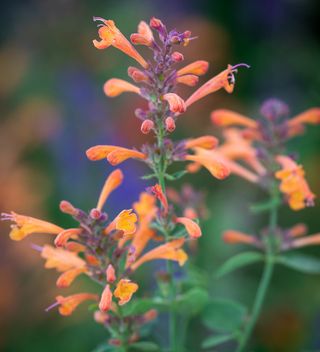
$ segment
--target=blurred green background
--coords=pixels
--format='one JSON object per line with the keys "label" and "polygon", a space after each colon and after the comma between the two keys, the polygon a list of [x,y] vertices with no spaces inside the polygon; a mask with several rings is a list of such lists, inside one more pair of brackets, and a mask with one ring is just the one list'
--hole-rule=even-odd
{"label": "blurred green background", "polygon": [[[313,106],[320,106],[320,91],[319,2],[315,0],[259,0],[220,1],[186,0],[157,1],[129,0],[125,1],[43,0],[25,1],[1,1],[0,74],[0,143],[0,205],[1,211],[15,211],[50,220],[64,226],[70,225],[69,219],[58,211],[59,200],[66,199],[86,210],[94,205],[104,178],[112,169],[105,163],[90,163],[83,152],[90,146],[103,143],[138,147],[148,139],[140,133],[139,121],[134,117],[133,110],[142,104],[139,98],[129,95],[114,100],[105,98],[102,89],[104,81],[112,77],[126,78],[126,69],[133,62],[117,50],[97,51],[91,43],[97,36],[96,26],[92,21],[92,15],[116,20],[118,27],[127,35],[135,31],[139,21],[154,16],[161,18],[170,28],[188,29],[199,38],[184,50],[186,62],[201,59],[210,61],[210,76],[222,71],[228,63],[246,62],[251,65],[251,70],[242,70],[238,76],[235,92],[231,95],[221,91],[191,108],[179,122],[173,137],[177,139],[219,132],[211,126],[209,115],[212,109],[228,107],[253,117],[258,116],[259,107],[265,98],[276,97],[288,102],[293,115]],[[62,318],[54,311],[45,314],[44,309],[60,291],[55,287],[56,272],[45,271],[37,253],[29,247],[31,242],[44,243],[42,236],[15,243],[8,240],[8,224],[1,224],[0,287],[0,350],[5,352],[50,351],[88,352],[107,338],[104,329],[93,322],[85,307],[69,318]],[[210,294],[237,299],[247,305],[251,304],[261,270],[259,264],[217,281],[213,279],[212,273],[226,258],[242,249],[227,246],[220,240],[223,229],[234,228],[252,233],[265,225],[265,217],[251,215],[247,206],[265,196],[244,181],[232,177],[222,182],[215,181],[204,170],[195,176],[187,176],[186,181],[205,192],[210,216],[203,224],[203,233],[195,263],[206,279]],[[275,274],[263,313],[254,334],[252,352],[320,351],[320,276],[305,276],[279,267]],[[320,194],[320,128],[308,128],[307,134],[290,142],[290,150],[299,152],[313,192]],[[144,165],[128,161],[122,166],[126,177],[123,187],[110,198],[106,209],[112,214],[129,207],[146,185],[139,177],[145,173]],[[281,214],[281,225],[289,227],[297,222],[305,222],[312,234],[320,231],[319,206],[317,201],[316,206],[296,213],[284,208]],[[191,322],[192,333],[188,338],[189,351],[200,351],[200,341],[208,333],[197,319]],[[67,292],[75,292],[86,284],[80,280]],[[320,248],[312,248],[305,251],[320,256]],[[189,87],[180,92],[185,97],[192,93]],[[153,334],[158,338],[162,327]],[[227,345],[220,351],[229,351]]]}

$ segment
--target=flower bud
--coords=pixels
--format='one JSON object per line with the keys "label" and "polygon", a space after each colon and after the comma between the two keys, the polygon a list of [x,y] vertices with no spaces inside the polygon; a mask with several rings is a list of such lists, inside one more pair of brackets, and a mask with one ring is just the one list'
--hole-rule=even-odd
{"label": "flower bud", "polygon": [[161,30],[164,26],[161,20],[154,17],[153,16],[150,20],[150,27],[156,30]]}
{"label": "flower bud", "polygon": [[108,283],[113,283],[116,279],[115,270],[113,266],[111,265],[113,264],[109,264],[106,271],[106,279]]}
{"label": "flower bud", "polygon": [[146,74],[142,71],[134,67],[130,66],[128,69],[128,75],[136,82],[147,82],[148,80],[148,78]]}
{"label": "flower bud", "polygon": [[90,213],[90,217],[95,220],[98,220],[101,216],[101,211],[98,209],[94,208],[92,209],[91,209]]}
{"label": "flower bud", "polygon": [[62,200],[60,203],[59,207],[61,211],[62,212],[66,214],[73,215],[71,216],[76,216],[78,213],[78,209],[77,209],[69,202],[65,200]]}
{"label": "flower bud", "polygon": [[175,122],[173,118],[169,116],[169,117],[166,118],[165,123],[166,130],[169,132],[173,132],[174,131],[176,127]]}
{"label": "flower bud", "polygon": [[174,62],[180,62],[184,60],[184,57],[182,53],[175,51],[177,52],[172,53],[171,58]]}
{"label": "flower bud", "polygon": [[145,119],[141,125],[141,132],[144,134],[148,134],[154,127],[154,122],[152,120],[146,119],[146,121]]}

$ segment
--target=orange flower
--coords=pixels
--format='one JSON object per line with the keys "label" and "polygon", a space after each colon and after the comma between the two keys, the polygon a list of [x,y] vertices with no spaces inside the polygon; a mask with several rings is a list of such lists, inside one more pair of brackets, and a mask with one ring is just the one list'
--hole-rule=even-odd
{"label": "orange flower", "polygon": [[168,93],[163,95],[163,100],[167,101],[168,102],[170,111],[176,113],[182,113],[186,111],[186,106],[184,101],[181,97],[174,93]]}
{"label": "orange flower", "polygon": [[128,73],[129,77],[130,77],[136,82],[149,82],[149,79],[147,75],[143,72],[135,67],[132,67],[132,66],[128,68]]}
{"label": "orange flower", "polygon": [[288,125],[290,128],[294,128],[297,126],[305,124],[310,124],[315,125],[320,123],[320,108],[311,108],[307,110],[294,117],[288,121]]}
{"label": "orange flower", "polygon": [[303,247],[313,245],[319,245],[320,243],[320,233],[312,235],[296,239],[291,243],[291,246],[295,248]]}
{"label": "orange flower", "polygon": [[187,255],[181,247],[183,246],[185,240],[182,238],[173,240],[157,247],[151,250],[143,255],[129,267],[133,270],[135,270],[144,263],[152,260],[161,259],[177,261],[181,267],[184,264],[188,257]]}
{"label": "orange flower", "polygon": [[18,214],[14,212],[9,213],[11,214],[3,213],[1,215],[1,220],[6,220],[11,221],[16,223],[11,226],[11,231],[9,235],[12,240],[19,241],[31,234],[39,233],[48,234],[52,234],[57,235],[64,229],[60,227],[51,223],[27,216]]}
{"label": "orange flower", "polygon": [[216,76],[212,78],[193,93],[186,101],[186,106],[187,108],[192,104],[201,99],[209,94],[213,93],[222,88],[224,88],[228,93],[232,93],[234,88],[235,80],[234,73],[238,72],[237,71],[237,67],[241,66],[250,67],[245,64],[239,64],[234,66],[228,65],[228,68],[220,73]]}
{"label": "orange flower", "polygon": [[252,119],[245,116],[234,111],[225,109],[218,109],[220,110],[216,110],[212,111],[211,116],[212,123],[219,126],[223,126],[238,125],[250,128],[255,129],[258,127],[258,123]]}
{"label": "orange flower", "polygon": [[195,155],[188,155],[186,156],[186,160],[190,160],[202,165],[204,167],[215,177],[221,180],[224,179],[229,176],[230,172],[230,171],[226,165],[222,162],[218,155],[215,155],[210,151],[200,148],[196,147],[198,148],[194,148],[194,149],[196,153]]}
{"label": "orange flower", "polygon": [[173,117],[170,116],[165,119],[165,123],[166,131],[170,132],[170,133],[174,131],[176,127],[175,121]]}
{"label": "orange flower", "polygon": [[185,84],[185,85],[193,87],[193,86],[197,85],[197,84],[199,80],[198,76],[190,74],[187,75],[179,76],[178,76],[176,80],[177,83]]}
{"label": "orange flower", "polygon": [[57,287],[62,288],[64,288],[69,287],[76,278],[83,273],[84,273],[88,270],[86,268],[82,267],[78,268],[70,269],[62,273],[58,278],[56,283]]}
{"label": "orange flower", "polygon": [[185,103],[186,107],[188,107],[195,102],[212,93],[222,88],[224,88],[228,93],[232,93],[235,85],[235,80],[234,73],[237,72],[237,67],[241,66],[250,67],[245,64],[240,64],[234,66],[228,65],[227,69],[223,71],[219,74],[211,79],[203,85],[197,90],[187,99]]}
{"label": "orange flower", "polygon": [[134,203],[133,207],[138,216],[140,221],[147,216],[154,213],[156,209],[156,198],[152,195],[146,192],[142,192],[139,197],[139,201]]}
{"label": "orange flower", "polygon": [[164,194],[162,189],[160,185],[158,184],[154,185],[156,186],[151,187],[151,190],[156,197],[160,202],[161,203],[165,214],[167,214],[169,208],[167,199],[165,194]]}
{"label": "orange flower", "polygon": [[64,247],[69,239],[73,239],[77,238],[80,233],[81,235],[82,229],[78,228],[71,228],[73,229],[68,229],[64,230],[57,235],[59,236],[56,237],[54,242],[57,247]]}
{"label": "orange flower", "polygon": [[303,236],[307,234],[307,227],[306,225],[302,223],[299,223],[295,225],[286,231],[290,237],[298,237]]}
{"label": "orange flower", "polygon": [[102,293],[100,301],[99,306],[100,311],[105,312],[111,309],[112,303],[112,293],[109,284],[107,284],[104,289]]}
{"label": "orange flower", "polygon": [[191,149],[197,147],[199,147],[205,149],[211,149],[215,148],[218,144],[218,139],[212,136],[203,136],[196,138],[185,141],[185,148],[187,149]]}
{"label": "orange flower", "polygon": [[78,293],[80,294],[76,294],[65,297],[61,296],[61,295],[56,297],[57,305],[58,303],[60,305],[59,309],[59,313],[64,316],[68,316],[72,314],[74,310],[78,307],[78,305],[87,300],[92,300],[96,301],[98,300],[98,296],[94,294],[88,293]]}
{"label": "orange flower", "polygon": [[107,282],[112,283],[116,280],[115,270],[112,264],[109,264],[106,271],[106,278]]}
{"label": "orange flower", "polygon": [[98,49],[105,49],[112,45],[134,59],[142,66],[145,68],[149,67],[147,63],[120,31],[115,25],[114,21],[110,20],[106,20],[102,18],[98,17],[93,17],[94,21],[100,21],[104,24],[99,28],[98,33],[101,41],[93,40],[94,46]]}
{"label": "orange flower", "polygon": [[143,134],[148,134],[154,127],[154,122],[152,120],[148,119],[146,119],[146,121],[145,119],[141,125],[141,128],[140,129]]}
{"label": "orange flower", "polygon": [[142,21],[141,21],[138,26],[138,33],[135,33],[131,34],[130,39],[133,44],[137,45],[141,45],[150,46],[152,45],[154,41],[153,34],[149,26],[146,22]]}
{"label": "orange flower", "polygon": [[100,194],[98,202],[96,208],[97,209],[101,211],[106,201],[109,196],[114,190],[120,186],[123,180],[123,174],[121,170],[119,169],[115,169],[107,178]]}
{"label": "orange flower", "polygon": [[281,181],[279,187],[280,191],[286,195],[289,205],[293,210],[300,210],[308,206],[312,206],[314,202],[315,195],[311,191],[308,184],[304,178],[305,174],[302,166],[296,164],[291,158],[281,155],[276,156],[276,160],[283,168],[275,173],[275,177]]}
{"label": "orange flower", "polygon": [[146,159],[147,155],[135,150],[125,148],[116,146],[104,145],[98,145],[88,149],[86,152],[88,158],[93,161],[100,160],[105,158],[109,161],[112,166],[116,165],[128,159],[129,158]]}
{"label": "orange flower", "polygon": [[228,230],[223,233],[223,241],[229,244],[236,244],[240,243],[251,244],[256,244],[257,240],[256,238],[250,235],[237,231],[232,230]]}
{"label": "orange flower", "polygon": [[49,245],[45,245],[42,250],[41,253],[42,258],[46,259],[45,268],[49,269],[54,268],[60,272],[64,272],[70,270],[70,269],[81,268],[85,267],[86,264],[84,260],[79,257],[75,253],[59,248],[55,248]]}
{"label": "orange flower", "polygon": [[194,239],[197,238],[201,237],[202,235],[201,229],[197,223],[190,219],[186,217],[178,217],[176,220],[177,223],[180,223],[184,225],[186,230],[190,237]]}
{"label": "orange flower", "polygon": [[119,299],[118,305],[123,305],[130,301],[131,298],[133,294],[137,291],[139,286],[135,283],[127,279],[121,279],[118,283],[116,288],[114,292],[114,296]]}
{"label": "orange flower", "polygon": [[122,231],[124,236],[128,235],[133,234],[136,230],[137,215],[134,213],[132,213],[132,209],[128,209],[130,210],[125,210],[121,211],[115,219],[109,224],[105,230],[106,235],[107,234],[116,229],[117,230]]}
{"label": "orange flower", "polygon": [[120,79],[112,78],[105,83],[103,89],[105,94],[109,97],[115,97],[125,92],[132,92],[138,94],[140,94],[140,88],[124,80]]}
{"label": "orange flower", "polygon": [[207,72],[209,65],[210,64],[206,61],[201,60],[197,61],[196,61],[188,65],[177,71],[177,76],[182,76],[187,74],[191,74],[199,76],[203,75]]}

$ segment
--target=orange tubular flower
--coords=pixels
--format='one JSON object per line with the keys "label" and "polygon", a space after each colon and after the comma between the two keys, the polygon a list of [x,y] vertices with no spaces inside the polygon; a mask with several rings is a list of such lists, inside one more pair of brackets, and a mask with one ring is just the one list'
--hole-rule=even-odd
{"label": "orange tubular flower", "polygon": [[45,268],[49,269],[54,268],[60,272],[64,272],[72,269],[79,268],[85,268],[86,262],[74,253],[60,248],[55,248],[49,245],[45,245],[42,250],[41,253],[42,258],[46,259]]}
{"label": "orange tubular flower", "polygon": [[61,296],[57,296],[56,298],[57,304],[61,305],[60,306],[59,309],[59,313],[64,316],[68,316],[72,314],[73,312],[78,306],[80,304],[87,300],[89,300],[98,301],[98,297],[96,294],[86,293],[78,293],[80,294],[76,294],[65,297]]}
{"label": "orange tubular flower", "polygon": [[185,241],[183,238],[173,240],[157,247],[151,250],[143,255],[129,267],[133,270],[135,270],[144,263],[152,260],[161,259],[177,261],[181,267],[184,264],[188,257],[184,250],[181,248]]}
{"label": "orange tubular flower", "polygon": [[81,268],[76,268],[68,270],[62,273],[58,278],[56,283],[57,287],[62,288],[64,288],[69,287],[76,278],[83,273],[87,272],[86,268],[82,267],[83,268],[79,267]]}
{"label": "orange tubular flower", "polygon": [[167,214],[168,212],[168,202],[165,194],[164,194],[162,189],[160,185],[158,184],[157,184],[151,188],[151,190],[154,194],[158,200],[159,200],[163,207],[164,213]]}
{"label": "orange tubular flower", "polygon": [[163,100],[167,101],[168,102],[170,111],[176,113],[184,113],[186,110],[186,105],[184,101],[181,97],[174,93],[168,93],[163,95]]}
{"label": "orange tubular flower", "polygon": [[98,31],[99,36],[101,39],[101,41],[93,40],[94,46],[98,49],[105,49],[112,45],[134,59],[142,66],[147,69],[148,64],[125,37],[115,25],[114,21],[110,20],[106,20],[102,18],[98,17],[93,17],[94,21],[101,21],[104,25],[101,26]]}
{"label": "orange tubular flower", "polygon": [[293,210],[300,210],[308,206],[313,206],[314,204],[315,195],[311,191],[307,182],[304,177],[305,174],[302,166],[297,164],[290,158],[286,156],[280,155],[276,157],[276,160],[283,168],[275,173],[275,177],[281,181],[279,187],[280,191],[286,195],[289,205]]}
{"label": "orange tubular flower", "polygon": [[64,247],[69,239],[74,239],[78,237],[78,236],[82,231],[82,229],[78,228],[71,228],[73,229],[68,229],[64,230],[57,235],[59,236],[56,237],[54,242],[57,247]]}
{"label": "orange tubular flower", "polygon": [[320,243],[320,233],[316,234],[300,238],[296,239],[291,243],[291,247],[296,248],[308,246],[315,245],[319,245]]}
{"label": "orange tubular flower", "polygon": [[121,170],[119,169],[115,169],[107,178],[100,194],[98,202],[96,208],[97,209],[101,211],[106,201],[109,196],[114,190],[120,186],[123,180],[123,174]]}
{"label": "orange tubular flower", "polygon": [[226,165],[222,162],[218,155],[214,155],[211,151],[206,150],[202,148],[194,148],[194,149],[196,153],[195,155],[188,155],[186,156],[186,160],[194,161],[195,162],[202,165],[204,167],[216,178],[221,180],[224,179],[229,176],[230,172],[230,171]]}
{"label": "orange tubular flower", "polygon": [[131,34],[130,39],[133,44],[137,45],[141,45],[150,46],[152,45],[154,41],[153,34],[149,26],[146,22],[142,21],[141,21],[138,26],[138,33],[135,33]]}
{"label": "orange tubular flower", "polygon": [[121,279],[118,283],[116,288],[114,292],[114,296],[119,299],[118,305],[123,305],[130,301],[131,298],[134,293],[138,290],[139,286],[135,283],[127,279]]}
{"label": "orange tubular flower", "polygon": [[68,214],[72,216],[76,216],[78,213],[78,209],[77,209],[69,202],[65,200],[62,200],[59,205],[59,207],[62,213]]}
{"label": "orange tubular flower", "polygon": [[237,231],[232,230],[228,230],[223,233],[223,241],[229,244],[236,244],[240,243],[251,244],[255,244],[257,243],[257,239],[254,237],[250,235]]}
{"label": "orange tubular flower", "polygon": [[110,163],[110,164],[114,166],[130,158],[146,159],[147,155],[138,151],[121,147],[116,146],[104,145],[98,145],[88,149],[86,152],[88,158],[93,161],[100,160],[106,158]]}
{"label": "orange tubular flower", "polygon": [[100,311],[105,312],[111,309],[112,303],[112,293],[109,285],[108,283],[105,287],[105,289],[103,290],[99,304],[99,307]]}
{"label": "orange tubular flower", "polygon": [[192,87],[196,85],[199,81],[199,80],[198,76],[190,74],[187,75],[179,76],[178,76],[176,80],[177,83],[184,84]]}
{"label": "orange tubular flower", "polygon": [[12,240],[19,241],[31,234],[39,233],[46,234],[51,234],[56,235],[65,229],[51,223],[27,216],[18,214],[14,212],[9,213],[11,214],[3,213],[1,215],[1,220],[6,220],[11,221],[16,223],[11,226],[11,230],[9,235]]}
{"label": "orange tubular flower", "polygon": [[140,88],[124,80],[120,79],[112,78],[105,83],[103,89],[105,94],[109,97],[115,97],[125,92],[132,92],[138,94],[140,94]]}
{"label": "orange tubular flower", "polygon": [[313,125],[320,124],[320,108],[310,108],[289,120],[288,123],[289,128],[294,128],[301,125],[306,124],[311,124]]}
{"label": "orange tubular flower", "polygon": [[298,237],[303,236],[307,234],[307,230],[308,230],[306,225],[302,223],[299,223],[289,229],[287,232],[290,237]]}
{"label": "orange tubular flower", "polygon": [[238,113],[234,111],[225,109],[218,109],[211,112],[211,118],[212,122],[216,125],[226,127],[224,126],[236,125],[250,128],[255,129],[258,127],[258,123],[254,120]]}
{"label": "orange tubular flower", "polygon": [[219,142],[218,139],[212,136],[204,136],[196,138],[187,140],[185,143],[185,148],[187,149],[191,149],[197,147],[199,147],[205,149],[213,149],[217,146]]}
{"label": "orange tubular flower", "polygon": [[199,60],[188,65],[177,71],[177,76],[179,76],[179,77],[184,75],[189,74],[200,76],[205,74],[207,71],[209,67],[209,63],[207,61]]}
{"label": "orange tubular flower", "polygon": [[185,103],[186,107],[189,107],[190,105],[206,96],[223,88],[229,93],[233,92],[235,81],[234,73],[237,72],[237,67],[242,66],[250,67],[244,64],[240,64],[235,66],[228,65],[227,69],[223,71],[219,74],[211,79],[203,85],[197,90],[187,99]]}
{"label": "orange tubular flower", "polygon": [[149,80],[148,76],[143,72],[135,67],[132,67],[132,66],[128,68],[128,76],[132,78],[135,82],[148,82]]}
{"label": "orange tubular flower", "polygon": [[201,237],[202,235],[201,229],[197,223],[190,219],[186,217],[178,217],[176,220],[177,223],[180,223],[184,225],[187,232],[191,238],[195,239]]}

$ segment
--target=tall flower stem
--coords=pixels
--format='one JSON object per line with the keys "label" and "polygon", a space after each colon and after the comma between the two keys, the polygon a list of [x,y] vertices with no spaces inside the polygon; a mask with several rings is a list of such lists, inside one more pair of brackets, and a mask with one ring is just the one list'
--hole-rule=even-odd
{"label": "tall flower stem", "polygon": [[[177,333],[176,329],[177,325],[176,316],[173,306],[174,300],[175,302],[176,291],[173,279],[173,268],[172,263],[168,260],[166,263],[166,270],[169,277],[169,299],[170,303],[169,314],[169,341],[170,351],[175,352],[178,350],[177,343]],[[161,153],[159,160],[158,165],[156,165],[156,173],[158,181],[164,195],[166,195],[165,173],[166,171],[166,162],[164,157]],[[160,151],[164,150],[163,149],[163,142],[164,132],[162,128],[160,127],[157,134],[157,144]],[[167,221],[164,225],[165,233],[165,239],[167,243],[170,239],[170,234],[167,228]]]}
{"label": "tall flower stem", "polygon": [[[270,210],[269,223],[269,232],[268,236],[266,240],[266,244],[265,263],[262,276],[260,282],[255,298],[249,323],[246,326],[243,333],[240,338],[239,344],[236,352],[243,352],[246,346],[254,328],[261,312],[262,307],[265,300],[266,295],[272,276],[274,264],[274,252],[272,240],[277,226],[277,210],[278,210],[276,202],[271,202],[274,204]],[[277,194],[273,191],[273,198],[277,197]]]}

